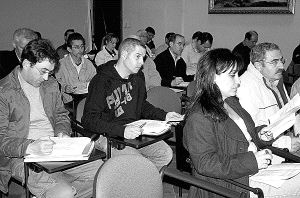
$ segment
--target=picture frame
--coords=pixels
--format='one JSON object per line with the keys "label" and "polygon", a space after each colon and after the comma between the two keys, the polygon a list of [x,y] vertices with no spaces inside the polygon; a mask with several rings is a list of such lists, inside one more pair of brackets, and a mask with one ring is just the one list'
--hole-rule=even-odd
{"label": "picture frame", "polygon": [[295,10],[295,0],[209,0],[208,9],[208,14],[294,14]]}

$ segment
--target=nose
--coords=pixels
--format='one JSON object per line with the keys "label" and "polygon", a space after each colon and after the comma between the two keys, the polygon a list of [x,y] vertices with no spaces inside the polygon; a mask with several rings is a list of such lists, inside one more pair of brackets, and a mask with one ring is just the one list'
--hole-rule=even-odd
{"label": "nose", "polygon": [[240,76],[236,75],[235,79],[235,83],[239,86],[236,87],[239,87],[240,86],[240,82],[241,82],[239,77]]}

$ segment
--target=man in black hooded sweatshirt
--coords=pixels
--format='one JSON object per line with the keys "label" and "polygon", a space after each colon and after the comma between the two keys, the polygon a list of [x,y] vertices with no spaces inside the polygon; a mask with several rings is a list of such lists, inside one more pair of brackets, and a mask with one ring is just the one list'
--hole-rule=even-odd
{"label": "man in black hooded sweatshirt", "polygon": [[[182,118],[180,114],[173,112],[166,113],[165,111],[155,107],[146,101],[146,92],[144,76],[140,69],[143,65],[146,52],[145,48],[139,40],[132,38],[127,38],[120,44],[119,51],[119,57],[118,61],[112,61],[108,62],[102,67],[102,71],[93,78],[90,84],[82,119],[83,125],[87,128],[99,133],[105,132],[112,136],[116,136],[123,137],[127,139],[133,139],[142,134],[142,128],[135,126],[125,125],[129,123],[141,119],[170,120]],[[140,149],[135,149],[127,146],[121,150],[113,148],[111,157],[122,154],[136,154],[144,156],[154,163],[158,169],[168,164],[172,159],[173,152],[169,146],[163,140]],[[100,144],[105,148],[106,142],[99,140]]]}

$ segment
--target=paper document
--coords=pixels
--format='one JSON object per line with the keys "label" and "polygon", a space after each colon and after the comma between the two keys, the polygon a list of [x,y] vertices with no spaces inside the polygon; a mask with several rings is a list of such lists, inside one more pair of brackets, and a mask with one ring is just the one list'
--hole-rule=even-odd
{"label": "paper document", "polygon": [[143,129],[142,135],[150,135],[157,136],[162,134],[170,130],[171,124],[168,124],[167,121],[152,120],[142,119],[128,124],[126,125],[132,125],[137,126]]}
{"label": "paper document", "polygon": [[189,84],[189,82],[182,82],[179,84],[175,86],[179,87],[187,87]]}
{"label": "paper document", "polygon": [[283,163],[281,164],[277,164],[271,165],[266,169],[262,169],[256,174],[252,176],[251,175],[251,179],[255,181],[264,183],[275,187],[278,188],[287,180],[299,174],[300,172],[300,163]]}
{"label": "paper document", "polygon": [[295,114],[300,108],[300,98],[299,94],[297,94],[283,107],[268,119],[270,124],[263,130],[267,131],[271,131],[273,135],[274,138],[278,137],[279,135],[291,127],[295,124]]}
{"label": "paper document", "polygon": [[51,138],[55,143],[53,146],[53,150],[51,154],[49,155],[35,155],[31,154],[26,156],[25,155],[24,162],[32,162],[53,161],[72,161],[83,160],[87,160],[94,147],[94,143],[90,138],[86,137],[61,138],[57,137],[51,137]]}

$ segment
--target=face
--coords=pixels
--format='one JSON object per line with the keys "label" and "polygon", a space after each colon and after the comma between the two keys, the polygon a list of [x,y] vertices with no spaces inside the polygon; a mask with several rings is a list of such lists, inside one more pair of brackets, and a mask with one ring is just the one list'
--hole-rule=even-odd
{"label": "face", "polygon": [[124,64],[127,69],[129,74],[137,73],[140,69],[144,63],[144,58],[146,54],[146,50],[141,46],[136,46],[134,50],[132,52],[128,53],[126,51],[122,52],[124,53],[123,56],[125,56],[124,63]]}
{"label": "face", "polygon": [[196,47],[199,52],[203,52],[202,53],[210,50],[212,45],[208,40],[202,44],[201,45],[201,41],[199,39],[196,43]]}
{"label": "face", "polygon": [[238,76],[238,72],[234,69],[231,68],[226,71],[225,72],[218,75],[217,73],[215,76],[215,82],[218,86],[221,92],[223,100],[231,96],[235,96],[238,88],[240,84],[240,81]]}
{"label": "face", "polygon": [[68,50],[72,57],[81,58],[83,56],[85,49],[85,47],[82,40],[74,40],[73,39],[71,48],[69,47],[67,47]]}
{"label": "face", "polygon": [[264,77],[270,81],[273,81],[278,80],[282,78],[282,74],[284,70],[284,65],[285,61],[282,55],[280,50],[273,50],[271,51],[267,51],[265,55],[265,59],[260,62],[256,62],[255,64],[257,69],[259,70]]}
{"label": "face", "polygon": [[151,40],[154,38],[154,34],[149,32],[147,32],[148,34],[148,39]]}
{"label": "face", "polygon": [[50,59],[46,59],[41,62],[37,62],[36,64],[32,65],[29,61],[25,59],[22,64],[23,65],[23,69],[21,71],[22,75],[26,82],[27,82],[33,86],[36,87],[40,87],[41,83],[46,80],[48,80],[48,75],[51,74],[54,68],[54,63],[52,63],[48,60]]}
{"label": "face", "polygon": [[140,40],[144,46],[148,41],[148,36],[145,34],[143,34],[140,36]]}
{"label": "face", "polygon": [[247,45],[250,49],[254,47],[258,41],[258,36],[255,34],[253,34],[250,40],[247,41]]}
{"label": "face", "polygon": [[115,49],[117,42],[117,38],[112,38],[111,40],[107,42],[106,47],[111,51],[113,51]]}
{"label": "face", "polygon": [[177,36],[175,40],[175,42],[170,42],[170,49],[175,55],[180,56],[183,50],[185,42],[185,39],[183,37],[179,37]]}
{"label": "face", "polygon": [[17,56],[20,57],[21,57],[22,52],[25,47],[25,46],[31,41],[25,38],[20,38],[20,39],[19,41],[15,41],[14,44],[13,44],[16,51]]}

